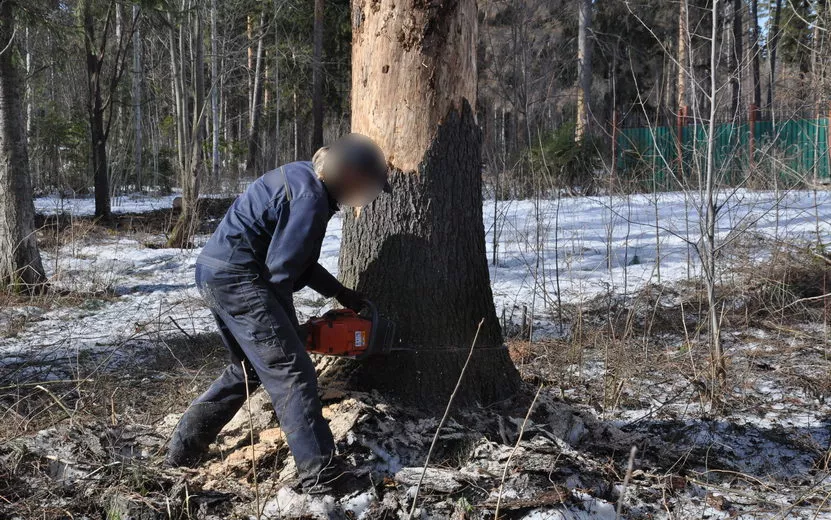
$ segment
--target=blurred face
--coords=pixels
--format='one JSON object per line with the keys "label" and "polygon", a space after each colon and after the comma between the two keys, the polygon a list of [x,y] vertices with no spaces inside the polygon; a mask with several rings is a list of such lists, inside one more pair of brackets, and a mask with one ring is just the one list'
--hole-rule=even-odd
{"label": "blurred face", "polygon": [[348,166],[343,168],[338,177],[340,182],[338,198],[341,203],[351,207],[361,207],[369,205],[381,192],[383,188],[381,183],[360,171],[354,168]]}

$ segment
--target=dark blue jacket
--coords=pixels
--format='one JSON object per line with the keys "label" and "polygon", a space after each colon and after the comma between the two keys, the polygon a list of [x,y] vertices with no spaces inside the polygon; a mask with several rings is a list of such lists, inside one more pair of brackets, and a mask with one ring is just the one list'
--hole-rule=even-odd
{"label": "dark blue jacket", "polygon": [[325,297],[335,296],[341,286],[337,279],[318,263],[321,246],[329,219],[338,211],[337,202],[330,196],[325,186],[317,177],[310,162],[294,162],[271,171],[254,181],[242,195],[236,199],[198,257],[197,262],[219,271],[256,273],[269,281],[284,301],[291,302],[291,294],[307,285]]}

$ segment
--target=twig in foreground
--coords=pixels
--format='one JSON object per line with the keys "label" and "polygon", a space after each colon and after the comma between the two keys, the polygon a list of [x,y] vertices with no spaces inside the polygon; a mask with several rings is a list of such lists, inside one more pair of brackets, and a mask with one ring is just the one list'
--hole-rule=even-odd
{"label": "twig in foreground", "polygon": [[620,518],[621,513],[626,490],[631,476],[633,471],[634,463],[634,459],[637,452],[637,446],[632,446],[629,457],[627,467],[627,471],[625,475],[620,495],[617,506],[615,519]]}
{"label": "twig in foreground", "polygon": [[67,416],[69,420],[70,428],[73,423],[73,416],[71,412],[67,408],[56,395],[43,386],[37,385],[35,388],[44,392],[52,398],[54,402],[58,405]]}
{"label": "twig in foreground", "polygon": [[528,421],[533,410],[536,402],[543,387],[541,383],[531,403],[521,426],[517,440],[504,466],[500,484],[494,516],[494,520],[498,520],[504,484],[509,466],[512,459],[520,444]]}
{"label": "twig in foreground", "polygon": [[253,478],[256,503],[256,519],[259,520],[261,517],[259,486],[257,475],[256,464],[257,463],[254,436],[253,421],[251,407],[249,385],[249,381],[244,360],[239,364],[242,368],[245,382],[246,402],[251,448],[251,456],[252,474]]}
{"label": "twig in foreground", "polygon": [[426,473],[432,453],[436,444],[441,429],[449,414],[454,399],[461,385],[462,380],[471,359],[484,319],[483,317],[479,323],[467,357],[457,381],[454,389],[449,398],[446,409],[433,437],[419,480],[416,487],[411,508],[407,518],[412,520],[416,507],[420,488]]}

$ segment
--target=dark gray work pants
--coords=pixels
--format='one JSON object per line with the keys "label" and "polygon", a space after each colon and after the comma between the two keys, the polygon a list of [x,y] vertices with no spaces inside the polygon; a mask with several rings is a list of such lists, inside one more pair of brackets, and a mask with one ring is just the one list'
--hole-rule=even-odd
{"label": "dark gray work pants", "polygon": [[230,421],[246,400],[246,386],[243,365],[248,376],[248,393],[263,385],[270,397],[303,483],[313,483],[319,473],[330,461],[334,454],[334,441],[330,430],[322,415],[314,366],[296,330],[297,320],[292,308],[287,312],[269,283],[256,274],[243,271],[219,270],[197,263],[196,270],[196,285],[210,305],[224,343],[231,355],[231,363],[206,391],[191,404],[178,424],[171,441],[171,455],[176,456],[177,451],[186,459],[190,455],[198,456],[205,452],[225,424]]}

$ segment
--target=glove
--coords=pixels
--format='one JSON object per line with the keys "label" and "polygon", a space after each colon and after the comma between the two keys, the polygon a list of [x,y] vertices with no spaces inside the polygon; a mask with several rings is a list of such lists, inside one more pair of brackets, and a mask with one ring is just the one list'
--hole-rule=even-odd
{"label": "glove", "polygon": [[352,310],[358,312],[364,307],[364,303],[366,299],[362,294],[346,287],[342,287],[339,292],[335,295],[335,299],[344,307]]}

